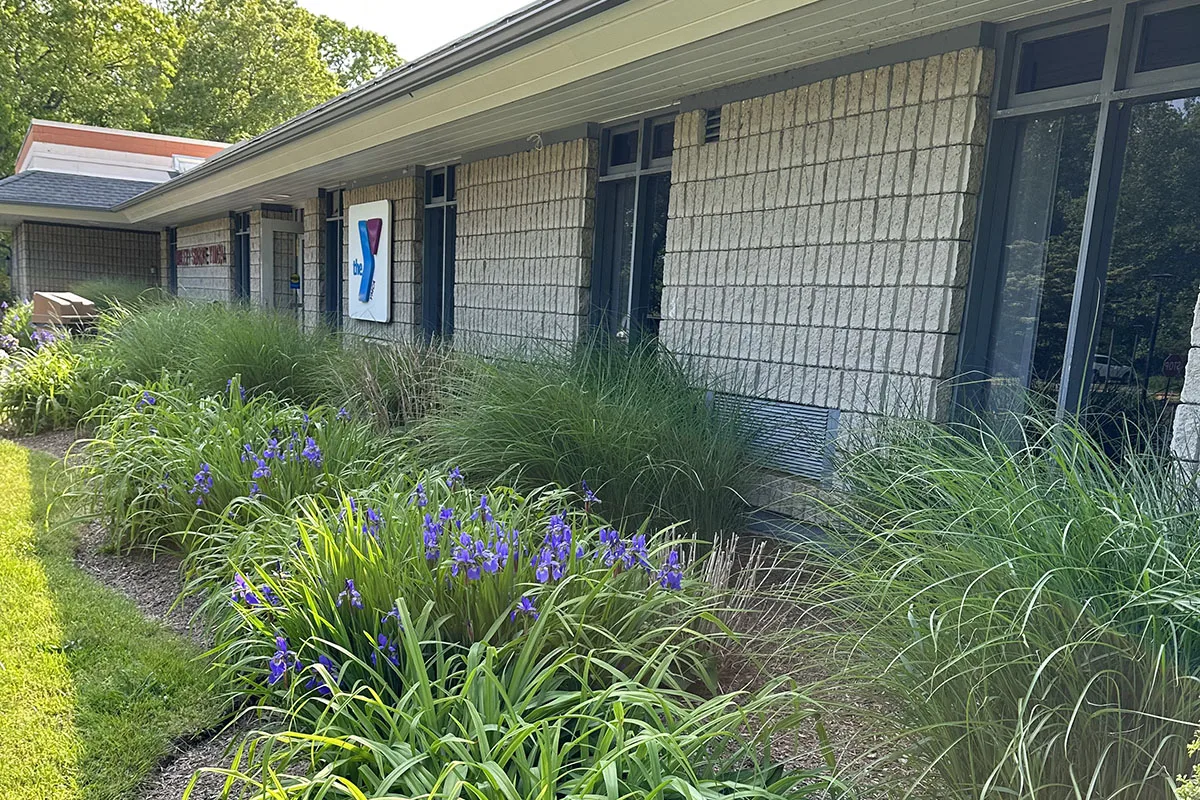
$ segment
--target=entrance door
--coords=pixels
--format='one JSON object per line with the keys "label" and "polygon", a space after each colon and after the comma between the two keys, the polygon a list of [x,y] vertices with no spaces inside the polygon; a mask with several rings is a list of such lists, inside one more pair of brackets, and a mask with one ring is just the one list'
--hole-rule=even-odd
{"label": "entrance door", "polygon": [[303,222],[291,220],[263,219],[261,229],[261,263],[260,304],[265,307],[286,310],[298,315],[303,305],[302,282],[302,244]]}

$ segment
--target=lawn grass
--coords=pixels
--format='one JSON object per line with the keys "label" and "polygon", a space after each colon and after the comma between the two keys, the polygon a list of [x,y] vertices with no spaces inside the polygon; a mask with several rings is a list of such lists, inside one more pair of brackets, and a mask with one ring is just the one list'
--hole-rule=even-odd
{"label": "lawn grass", "polygon": [[221,720],[221,708],[208,690],[206,668],[195,645],[143,617],[130,601],[93,580],[74,565],[75,526],[65,523],[68,509],[57,501],[62,473],[58,461],[0,440],[0,798],[111,799],[132,798],[137,787],[175,739],[210,727]]}

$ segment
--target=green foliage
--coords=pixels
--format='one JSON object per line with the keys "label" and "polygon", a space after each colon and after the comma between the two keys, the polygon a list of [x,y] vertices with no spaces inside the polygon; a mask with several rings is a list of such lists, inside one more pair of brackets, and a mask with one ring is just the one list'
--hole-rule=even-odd
{"label": "green foliage", "polygon": [[199,733],[220,720],[225,711],[207,689],[206,665],[195,646],[150,621],[127,599],[103,586],[75,566],[76,530],[66,519],[69,509],[61,503],[60,466],[46,455],[27,452],[10,443],[0,442],[0,541],[0,609],[6,624],[0,626],[0,718],[0,798],[46,797],[133,800],[143,780],[178,738]]}
{"label": "green foliage", "polygon": [[[1200,762],[1193,767],[1192,777],[1189,779],[1180,777],[1180,785],[1178,788],[1178,800],[1200,800]],[[1196,740],[1188,747],[1188,753],[1194,755],[1200,751],[1200,734],[1197,734]]]}
{"label": "green foliage", "polygon": [[838,632],[808,631],[804,646],[847,655],[855,667],[838,677],[858,690],[886,696],[896,707],[896,745],[921,772],[921,787],[946,786],[952,796],[1147,798],[1168,796],[1175,775],[1187,770],[1186,742],[1200,713],[1200,685],[1192,675],[1200,662],[1200,536],[1200,509],[1192,486],[1172,480],[1157,462],[1129,458],[1118,468],[1078,425],[1024,419],[1030,438],[1014,445],[980,429],[947,430],[927,422],[893,423],[873,433],[874,443],[847,459],[841,473],[855,502],[832,546],[808,553],[821,578],[809,595]]}
{"label": "green foliage", "polygon": [[[86,486],[83,492],[93,499],[113,541],[120,546],[155,544],[174,534],[196,533],[231,520],[249,521],[267,510],[283,508],[295,497],[332,492],[347,482],[351,485],[368,484],[381,478],[392,465],[393,444],[376,436],[363,424],[338,418],[334,410],[325,407],[301,408],[282,405],[270,394],[242,400],[236,376],[227,390],[218,395],[206,395],[189,386],[177,387],[165,383],[125,387],[94,412],[95,438],[87,442],[79,469]],[[254,475],[263,465],[270,473]]]}
{"label": "green foliage", "polygon": [[72,286],[71,291],[93,302],[98,310],[103,312],[118,307],[132,310],[148,305],[170,301],[170,295],[158,287],[148,286],[144,283],[130,280],[108,278],[82,281]]}
{"label": "green foliage", "polygon": [[80,418],[87,393],[79,381],[80,355],[76,344],[66,332],[57,332],[53,341],[19,349],[0,362],[0,426],[25,434],[73,426]]}
{"label": "green foliage", "polygon": [[29,348],[33,346],[31,335],[33,331],[32,322],[32,302],[14,302],[4,309],[0,309],[0,340],[4,340],[7,335],[13,337],[19,346]]}
{"label": "green foliage", "polygon": [[0,7],[0,176],[10,173],[30,118],[42,118],[234,142],[261,132],[401,63],[392,45],[384,37],[311,13],[290,0],[183,0],[160,4],[131,0],[46,0],[37,3],[6,0]]}
{"label": "green foliage", "polygon": [[[726,797],[761,798],[802,798],[828,789],[828,782],[810,773],[785,771],[770,759],[770,737],[804,717],[803,698],[779,680],[753,696],[732,694],[707,697],[661,684],[651,668],[637,679],[596,654],[542,647],[542,619],[533,625],[528,640],[501,648],[481,642],[465,648],[447,643],[429,606],[414,616],[403,598],[397,602],[397,644],[404,654],[386,677],[366,662],[354,666],[374,678],[350,685],[347,670],[306,667],[317,679],[346,685],[325,698],[306,692],[312,732],[297,730],[262,735],[239,751],[235,768],[225,772],[232,781],[231,794],[247,787],[252,797],[382,796],[452,798],[682,797],[697,800]],[[298,696],[306,693],[298,678],[292,685]]]}
{"label": "green foliage", "polygon": [[325,368],[338,350],[338,341],[324,331],[305,332],[293,317],[246,308],[178,302],[138,310],[136,314],[118,310],[103,320],[97,344],[110,381],[142,383],[155,380],[165,372],[174,375],[180,383],[193,383],[201,392],[224,392],[231,377],[239,374],[241,385],[250,394],[269,392],[304,403],[316,401]]}
{"label": "green foliage", "polygon": [[707,402],[704,386],[668,353],[652,345],[634,348],[587,343],[570,353],[545,352],[528,360],[479,363],[449,384],[442,410],[416,429],[426,461],[456,464],[482,483],[509,481],[526,490],[547,484],[578,486],[584,479],[602,496],[606,517],[617,522],[632,520],[635,526],[649,517],[657,526],[685,520],[700,536],[737,528],[745,516],[744,492],[750,483],[752,462],[746,429],[737,418],[715,415]]}

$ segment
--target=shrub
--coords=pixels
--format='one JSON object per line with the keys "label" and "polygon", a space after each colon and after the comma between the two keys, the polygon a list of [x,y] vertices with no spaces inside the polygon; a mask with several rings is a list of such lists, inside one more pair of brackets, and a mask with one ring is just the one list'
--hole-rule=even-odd
{"label": "shrub", "polygon": [[[1178,794],[1179,800],[1200,800],[1200,762],[1193,767],[1191,778],[1185,778],[1181,776],[1179,779],[1180,783]],[[1200,752],[1200,734],[1197,734],[1196,740],[1189,746],[1189,754],[1193,755]]]}
{"label": "shrub", "polygon": [[266,510],[282,508],[298,496],[331,492],[347,482],[351,485],[374,482],[387,473],[397,457],[396,442],[379,438],[364,424],[351,420],[345,412],[320,406],[307,409],[281,404],[270,394],[244,399],[236,375],[220,395],[206,395],[189,386],[176,388],[169,383],[125,387],[88,418],[96,427],[95,438],[86,443],[80,468],[86,488],[116,545],[151,544],[174,533],[198,533],[218,523],[251,519]]}
{"label": "shrub", "polygon": [[458,368],[459,359],[449,347],[439,344],[429,344],[416,340],[406,340],[392,344],[357,343],[337,352],[322,372],[326,380],[320,392],[330,403],[351,408],[372,420],[383,430],[402,427],[422,419],[440,408],[440,399],[447,383]]}
{"label": "shrub", "polygon": [[98,310],[105,311],[117,307],[132,309],[167,301],[172,298],[162,289],[139,281],[112,278],[81,281],[72,286],[71,291],[93,302]]}
{"label": "shrub", "polygon": [[585,481],[603,490],[606,516],[615,521],[651,519],[656,526],[684,520],[704,536],[739,527],[745,514],[744,491],[751,482],[749,436],[737,419],[715,415],[706,401],[706,392],[670,354],[654,345],[630,348],[589,343],[568,354],[543,353],[531,359],[478,365],[450,383],[443,412],[426,420],[417,430],[422,455],[427,461],[459,465],[475,479],[484,482],[511,482],[525,490],[552,483],[572,487]]}
{"label": "shrub", "polygon": [[856,664],[840,678],[866,691],[885,694],[897,708],[897,744],[920,771],[920,787],[930,797],[940,785],[952,796],[1139,798],[1169,796],[1174,776],[1187,768],[1185,744],[1200,710],[1200,684],[1190,675],[1197,665],[1200,581],[1197,577],[1200,511],[1192,488],[1172,480],[1155,462],[1130,457],[1118,468],[1078,425],[1023,419],[1029,438],[1014,444],[981,429],[950,430],[928,423],[893,423],[876,432],[875,444],[849,458],[840,471],[855,502],[832,546],[809,552],[822,577],[811,596],[835,623],[833,634],[814,631],[804,646],[820,648],[824,638]]}
{"label": "shrub", "polygon": [[0,303],[0,351],[12,353],[19,347],[32,348],[34,344],[32,337],[33,330],[32,321],[32,302],[15,302],[11,303]]}

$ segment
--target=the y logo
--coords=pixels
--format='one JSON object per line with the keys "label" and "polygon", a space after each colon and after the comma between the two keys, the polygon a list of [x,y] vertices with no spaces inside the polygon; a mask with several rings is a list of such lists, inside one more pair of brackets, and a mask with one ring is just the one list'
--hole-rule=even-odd
{"label": "the y logo", "polygon": [[370,299],[372,291],[376,257],[378,253],[383,220],[379,218],[370,218],[358,222],[363,261],[363,271],[358,296],[360,302],[367,303]]}

